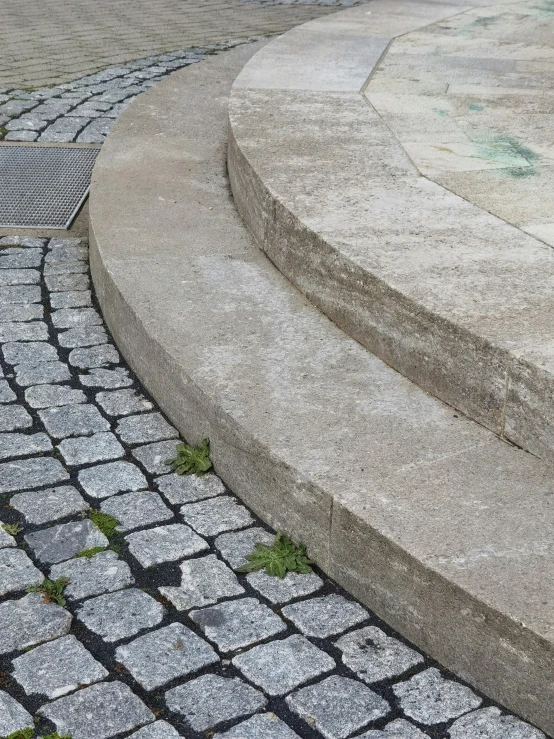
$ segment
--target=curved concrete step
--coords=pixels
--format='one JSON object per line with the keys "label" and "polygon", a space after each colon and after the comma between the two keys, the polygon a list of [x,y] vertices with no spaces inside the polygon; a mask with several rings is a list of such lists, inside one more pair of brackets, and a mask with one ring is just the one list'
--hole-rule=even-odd
{"label": "curved concrete step", "polygon": [[305,542],[319,566],[402,633],[464,678],[550,733],[554,733],[553,679],[554,637],[553,467],[506,443],[421,390],[347,336],[307,301],[260,251],[243,224],[231,198],[225,165],[227,102],[232,79],[255,49],[245,46],[173,75],[138,98],[119,119],[103,148],[94,171],[90,205],[91,267],[103,313],[122,353],[173,422],[193,444],[209,436],[216,469],[234,491],[266,521]]}
{"label": "curved concrete step", "polygon": [[497,433],[545,459],[554,460],[554,202],[554,93],[554,17],[532,1],[472,9],[469,4],[392,0],[376,0],[368,6],[354,8],[302,25],[270,43],[247,64],[234,84],[230,104],[229,172],[236,204],[263,251],[296,286],[346,332],[418,385]]}

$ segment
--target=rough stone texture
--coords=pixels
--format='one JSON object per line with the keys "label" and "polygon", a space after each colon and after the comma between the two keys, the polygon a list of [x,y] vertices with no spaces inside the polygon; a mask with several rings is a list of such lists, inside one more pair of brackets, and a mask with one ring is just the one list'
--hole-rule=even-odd
{"label": "rough stone texture", "polygon": [[42,433],[33,434],[11,433],[0,434],[0,459],[6,459],[10,457],[18,457],[52,450],[52,443],[46,434]]}
{"label": "rough stone texture", "polygon": [[16,541],[13,536],[8,533],[3,527],[3,523],[0,521],[0,548],[11,547],[16,547]]}
{"label": "rough stone texture", "polygon": [[171,474],[156,478],[156,483],[159,489],[171,504],[177,505],[196,501],[217,496],[225,492],[225,487],[223,483],[216,475],[211,474],[201,475],[182,475]]}
{"label": "rough stone texture", "polygon": [[0,380],[0,403],[8,403],[16,400],[16,395],[11,389],[7,381],[5,380]]}
{"label": "rough stone texture", "polygon": [[125,416],[134,413],[153,409],[152,403],[132,389],[123,389],[125,390],[107,391],[99,392],[96,396],[96,402],[101,406],[105,413],[111,416]]}
{"label": "rough stone texture", "polygon": [[302,689],[288,697],[286,701],[290,708],[327,739],[345,739],[355,731],[359,730],[371,722],[384,717],[389,713],[390,707],[388,703],[364,685],[349,678],[332,676],[319,683]]}
{"label": "rough stone texture", "polygon": [[340,633],[368,618],[368,613],[358,603],[346,600],[342,595],[334,594],[289,605],[282,609],[283,615],[294,623],[301,632],[309,636],[323,638]]}
{"label": "rough stone texture", "polygon": [[0,406],[0,431],[13,431],[17,429],[21,429],[31,427],[33,422],[31,417],[23,407],[18,405],[12,405],[10,406]]}
{"label": "rough stone texture", "polygon": [[16,366],[16,382],[23,387],[27,387],[33,385],[46,384],[56,382],[62,382],[70,379],[70,374],[68,366],[62,362],[52,361],[48,361],[35,364],[24,364]]}
{"label": "rough stone texture", "polygon": [[169,472],[170,468],[166,463],[168,459],[174,458],[176,445],[174,441],[164,441],[138,447],[133,449],[132,454],[150,473],[158,475]]}
{"label": "rough stone texture", "polygon": [[396,639],[387,636],[382,630],[375,627],[371,626],[352,632],[342,637],[336,642],[336,646],[341,650],[343,663],[357,674],[359,678],[370,684],[385,679],[389,679],[400,675],[407,670],[424,661],[423,656]]}
{"label": "rough stone texture", "polygon": [[161,720],[149,725],[130,735],[129,739],[179,739],[179,733],[169,724],[165,721]]}
{"label": "rough stone texture", "polygon": [[0,690],[0,735],[7,736],[21,729],[34,726],[33,720],[30,714],[16,701],[6,692]]}
{"label": "rough stone texture", "polygon": [[238,678],[225,678],[214,675],[205,675],[167,692],[165,699],[169,709],[184,716],[187,722],[195,731],[200,732],[210,729],[226,721],[249,715],[264,708],[267,702],[263,694],[248,685]]}
{"label": "rough stone texture", "polygon": [[94,345],[106,343],[108,338],[105,329],[100,326],[94,326],[90,327],[84,327],[69,329],[58,334],[58,341],[62,347],[72,349],[82,347],[88,347]]}
{"label": "rough stone texture", "polygon": [[100,432],[88,437],[74,438],[64,439],[59,445],[59,449],[66,462],[71,465],[77,465],[86,464],[94,462],[115,459],[124,455],[124,449],[113,434],[109,432]]}
{"label": "rough stone texture", "polygon": [[224,652],[231,652],[250,645],[286,630],[286,626],[281,619],[266,606],[260,603],[255,598],[246,598],[238,600],[228,601],[208,608],[190,612],[190,618],[198,624],[208,638],[217,644],[218,648]]}
{"label": "rough stone texture", "polygon": [[25,552],[19,549],[9,548],[8,547],[0,549],[0,596],[4,595],[11,592],[22,591],[31,586],[35,586],[41,584],[44,578],[42,574],[33,564]]}
{"label": "rough stone texture", "polygon": [[273,541],[275,536],[264,529],[258,527],[254,527],[243,531],[227,533],[218,536],[215,541],[215,545],[220,552],[223,558],[227,560],[231,567],[236,570],[247,563],[247,555],[254,551],[256,543],[261,543],[269,546]]}
{"label": "rough stone texture", "polygon": [[71,614],[59,606],[51,603],[45,603],[42,595],[32,593],[18,600],[10,600],[0,604],[0,654],[5,654],[31,646],[36,644],[63,636],[69,632],[72,620]]}
{"label": "rough stone texture", "polygon": [[31,491],[14,495],[10,501],[10,505],[22,514],[29,523],[39,525],[84,511],[88,508],[88,504],[73,486],[62,486],[54,488],[49,488],[39,491]]}
{"label": "rough stone texture", "polygon": [[33,408],[49,408],[53,406],[59,406],[72,405],[76,403],[83,403],[87,400],[84,394],[81,390],[71,388],[63,385],[56,385],[44,384],[27,388],[25,391],[25,398],[27,403]]}
{"label": "rough stone texture", "polygon": [[133,383],[126,370],[118,368],[114,370],[98,369],[92,369],[89,373],[80,376],[81,383],[86,387],[120,388],[127,387]]}
{"label": "rough stone texture", "polygon": [[52,313],[52,321],[54,326],[59,329],[67,329],[74,328],[78,326],[94,326],[101,325],[102,320],[97,311],[93,308],[65,308],[57,310]]}
{"label": "rough stone texture", "polygon": [[119,421],[116,428],[116,432],[123,442],[131,444],[141,444],[141,443],[158,441],[170,438],[176,438],[178,433],[163,417],[160,413],[150,413],[136,416],[129,416]]}
{"label": "rough stone texture", "polygon": [[53,641],[46,643],[19,657],[13,661],[13,676],[23,688],[27,694],[40,694],[45,695],[50,699],[58,698],[81,687],[104,679],[109,673],[85,648],[74,636],[69,635]]}
{"label": "rough stone texture", "polygon": [[168,520],[173,518],[173,513],[163,502],[160,496],[153,492],[133,492],[110,498],[101,504],[101,510],[116,518],[120,523],[116,530],[123,532],[129,531],[133,529]]}
{"label": "rough stone texture", "polygon": [[393,685],[393,691],[398,698],[403,711],[409,717],[422,724],[429,725],[445,722],[462,714],[479,707],[482,701],[471,689],[444,678],[436,668],[430,668],[406,681]]}
{"label": "rough stone texture", "polygon": [[58,359],[58,352],[55,346],[44,342],[29,342],[25,343],[17,342],[3,344],[2,349],[5,361],[11,364],[17,365],[22,364],[31,364],[35,365],[41,362],[54,360]]}
{"label": "rough stone texture", "polygon": [[511,715],[502,715],[498,708],[491,707],[472,712],[456,720],[450,728],[448,734],[451,739],[465,739],[469,737],[473,739],[544,739],[544,734],[537,729]]}
{"label": "rough stone texture", "polygon": [[164,607],[147,594],[135,589],[128,589],[117,592],[99,596],[85,602],[77,611],[77,617],[89,629],[102,637],[105,641],[114,642],[134,635],[143,629],[153,627],[160,623],[165,613]]}
{"label": "rough stone texture", "polygon": [[187,610],[191,608],[210,605],[225,597],[231,597],[243,594],[244,590],[231,570],[213,554],[205,557],[189,560],[181,563],[180,568],[182,574],[180,587],[160,587],[159,590],[162,595],[171,601],[177,610]]}
{"label": "rough stone texture", "polygon": [[131,690],[127,685],[119,682],[110,682],[91,686],[79,691],[73,695],[62,698],[39,709],[39,714],[54,722],[59,735],[70,734],[73,739],[109,739],[117,734],[131,730],[154,721],[155,716]]}
{"label": "rough stone texture", "polygon": [[409,722],[401,719],[388,723],[383,731],[377,730],[371,730],[359,736],[358,739],[428,739],[428,734],[421,731]]}
{"label": "rough stone texture", "polygon": [[308,574],[303,574],[290,572],[282,579],[267,575],[264,570],[247,574],[247,581],[254,588],[264,597],[274,604],[282,604],[297,598],[311,594],[319,590],[324,584],[321,578],[314,573]]}
{"label": "rough stone texture", "polygon": [[206,536],[214,536],[225,531],[243,528],[251,524],[253,520],[248,510],[233,498],[228,496],[222,496],[217,498],[181,506],[180,513],[181,517],[200,534]]}
{"label": "rough stone texture", "polygon": [[257,715],[243,722],[226,732],[222,733],[216,733],[213,739],[260,739],[261,736],[265,739],[299,739],[299,736],[273,713],[267,713],[265,714]]}
{"label": "rough stone texture", "polygon": [[71,558],[81,551],[97,547],[107,547],[109,543],[108,539],[94,525],[89,519],[67,523],[55,526],[31,533],[24,537],[36,557],[42,562],[54,564]]}
{"label": "rough stone texture", "polygon": [[72,436],[79,436],[90,435],[96,432],[108,431],[111,427],[107,420],[103,418],[95,406],[84,405],[64,405],[60,407],[49,408],[39,411],[39,415],[48,433],[54,438],[61,439]]}
{"label": "rough stone texture", "polygon": [[82,291],[72,291],[52,293],[50,296],[50,302],[53,309],[81,307],[87,307],[91,305],[91,294],[89,290],[84,290]]}
{"label": "rough stone texture", "polygon": [[95,554],[92,558],[82,557],[64,562],[53,566],[50,571],[50,579],[55,580],[60,577],[67,577],[70,581],[64,590],[64,595],[70,599],[77,600],[119,590],[135,582],[127,563],[119,559],[115,552],[109,550]]}
{"label": "rough stone texture", "polygon": [[306,639],[298,634],[281,641],[275,641],[255,647],[244,653],[233,658],[233,663],[245,676],[248,680],[260,686],[268,694],[274,696],[284,695],[300,685],[316,677],[332,670],[335,666],[335,662],[330,656],[313,645]]}
{"label": "rough stone texture", "polygon": [[32,488],[42,485],[65,481],[69,476],[58,460],[47,458],[35,458],[0,464],[0,493],[10,492]]}
{"label": "rough stone texture", "polygon": [[85,369],[99,368],[109,364],[117,364],[120,360],[117,350],[112,346],[108,344],[104,344],[97,346],[93,346],[89,348],[77,348],[70,352],[69,359],[70,364],[78,368]]}
{"label": "rough stone texture", "polygon": [[119,461],[96,466],[83,470],[78,475],[80,483],[88,495],[95,498],[106,498],[121,492],[140,490],[147,487],[147,480],[136,466],[128,462]]}
{"label": "rough stone texture", "polygon": [[123,646],[118,647],[116,651],[116,660],[124,665],[145,690],[152,690],[173,680],[193,673],[209,665],[219,662],[218,656],[209,645],[183,624],[174,623],[166,627],[146,634]]}
{"label": "rough stone texture", "polygon": [[0,304],[25,303],[30,303],[39,302],[41,297],[40,288],[37,286],[14,286],[10,287],[4,287],[0,288]]}
{"label": "rough stone texture", "polygon": [[143,567],[149,567],[154,565],[177,560],[200,552],[209,548],[207,543],[187,526],[180,524],[171,524],[129,534],[126,538],[131,553]]}

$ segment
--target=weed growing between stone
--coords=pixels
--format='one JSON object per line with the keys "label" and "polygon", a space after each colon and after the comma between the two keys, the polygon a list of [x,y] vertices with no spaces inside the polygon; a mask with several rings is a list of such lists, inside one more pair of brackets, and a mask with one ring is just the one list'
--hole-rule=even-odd
{"label": "weed growing between stone", "polygon": [[89,509],[89,518],[95,526],[98,529],[109,539],[117,534],[116,529],[120,522],[114,517],[95,509]]}
{"label": "weed growing between stone", "polygon": [[3,523],[1,525],[2,529],[12,536],[16,536],[23,531],[23,527],[17,523],[11,524]]}
{"label": "weed growing between stone", "polygon": [[177,454],[175,458],[167,460],[165,464],[172,467],[174,472],[179,475],[190,474],[194,474],[201,475],[209,471],[213,467],[210,457],[210,444],[209,439],[204,439],[198,448],[181,442],[176,445],[176,450]]}
{"label": "weed growing between stone", "polygon": [[[35,730],[32,728],[25,728],[12,733],[6,737],[0,737],[0,739],[34,739],[35,735]],[[71,735],[60,735],[56,732],[43,736],[43,739],[72,739]]]}
{"label": "weed growing between stone", "polygon": [[304,544],[295,545],[289,537],[285,536],[282,532],[278,532],[273,543],[269,546],[259,543],[255,544],[255,550],[247,556],[248,563],[237,570],[241,572],[252,572],[264,569],[268,575],[283,579],[289,571],[304,574],[312,573],[312,561],[308,558]]}
{"label": "weed growing between stone", "polygon": [[53,602],[63,607],[67,602],[62,593],[69,582],[69,578],[65,577],[61,577],[54,581],[45,578],[41,585],[27,588],[26,592],[31,593],[43,593],[45,602]]}
{"label": "weed growing between stone", "polygon": [[82,550],[77,553],[76,557],[86,558],[90,559],[97,554],[101,552],[105,551],[105,547],[98,546],[91,548]]}

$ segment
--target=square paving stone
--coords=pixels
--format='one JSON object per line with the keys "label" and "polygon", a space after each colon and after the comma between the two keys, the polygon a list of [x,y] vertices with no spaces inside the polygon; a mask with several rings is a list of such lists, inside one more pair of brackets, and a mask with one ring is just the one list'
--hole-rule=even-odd
{"label": "square paving stone", "polygon": [[122,389],[124,390],[104,391],[97,393],[96,398],[96,402],[101,406],[105,413],[111,416],[126,416],[134,413],[143,412],[147,410],[152,410],[153,404],[136,391],[132,389]]}
{"label": "square paving stone", "polygon": [[20,343],[16,342],[14,343],[6,343],[2,348],[4,356],[6,362],[13,365],[26,364],[26,363],[35,365],[42,362],[58,360],[58,353],[56,348],[50,344],[45,342],[34,342]]}
{"label": "square paving stone", "polygon": [[53,448],[50,440],[46,434],[42,433],[31,434],[15,433],[0,433],[0,459],[4,459],[12,457],[17,457],[49,451]]}
{"label": "square paving stone", "polygon": [[15,732],[28,727],[34,727],[33,718],[18,702],[7,693],[0,689],[0,735],[7,737]]}
{"label": "square paving stone", "polygon": [[424,725],[431,725],[448,721],[479,707],[482,701],[471,689],[456,682],[443,678],[437,668],[430,668],[416,675],[409,680],[394,685],[393,690],[399,701],[402,711],[410,718]]}
{"label": "square paving stone", "polygon": [[112,345],[107,344],[103,344],[98,346],[93,346],[89,348],[77,348],[72,350],[69,355],[69,363],[77,368],[86,369],[99,368],[111,364],[117,364],[121,361],[118,352]]}
{"label": "square paving stone", "polygon": [[111,369],[93,369],[86,374],[81,374],[79,378],[83,386],[88,387],[100,387],[108,389],[122,388],[127,387],[133,384],[133,380],[129,376],[128,372],[121,368]]}
{"label": "square paving stone", "polygon": [[223,483],[216,475],[211,474],[201,475],[183,475],[170,474],[157,478],[155,482],[160,490],[171,504],[175,505],[193,502],[223,494],[225,491],[225,487]]}
{"label": "square paving stone", "polygon": [[0,596],[5,595],[7,593],[21,591],[28,587],[33,586],[40,585],[44,578],[43,574],[37,569],[24,551],[14,548],[2,548],[0,551]]}
{"label": "square paving stone", "polygon": [[223,733],[216,733],[212,739],[300,739],[299,735],[297,734],[273,713],[258,714]]}
{"label": "square paving stone", "polygon": [[119,461],[94,466],[81,471],[78,475],[79,481],[88,495],[94,498],[101,499],[115,495],[120,492],[136,491],[147,488],[148,484],[144,476],[137,466],[129,462]]}
{"label": "square paving stone", "polygon": [[218,648],[224,652],[231,652],[280,633],[286,630],[286,625],[273,611],[252,597],[226,602],[207,608],[190,612],[190,618],[197,623],[209,639],[217,644]]}
{"label": "square paving stone", "polygon": [[94,308],[89,307],[87,308],[64,308],[54,311],[51,315],[53,325],[59,329],[69,329],[84,326],[94,326],[102,324],[102,319],[98,313]]}
{"label": "square paving stone", "polygon": [[169,520],[173,518],[173,513],[163,502],[161,498],[157,493],[145,491],[146,492],[133,492],[109,498],[101,504],[101,510],[117,519],[121,524],[117,526],[116,531],[125,532],[151,524]]}
{"label": "square paving stone", "polygon": [[71,379],[69,368],[63,362],[55,361],[47,361],[36,364],[20,364],[15,367],[16,377],[16,382],[22,387],[26,387],[34,385],[47,384],[58,382],[63,382]]}
{"label": "square paving stone", "polygon": [[267,700],[263,694],[238,678],[226,678],[214,675],[204,675],[198,678],[167,692],[165,698],[167,706],[170,710],[183,716],[194,731],[202,732],[212,728],[223,722],[250,715],[265,707]]}
{"label": "square paving stone", "polygon": [[18,285],[37,284],[40,282],[40,271],[33,269],[5,269],[0,272],[0,286]]}
{"label": "square paving stone", "polygon": [[82,262],[72,261],[74,262],[55,263],[45,264],[43,273],[45,277],[53,275],[78,274],[84,274],[88,272],[88,265]]}
{"label": "square paving stone", "polygon": [[108,421],[104,419],[96,407],[90,404],[78,404],[47,408],[39,411],[39,415],[48,433],[54,438],[61,439],[73,436],[81,436],[90,435],[96,432],[107,431],[111,428]]}
{"label": "square paving stone", "polygon": [[[48,330],[46,324],[40,321],[32,321],[30,322],[12,322],[0,323],[0,343],[4,342],[23,341],[44,341],[48,340]],[[0,275],[3,273],[0,269]]]}
{"label": "square paving stone", "polygon": [[29,428],[34,422],[23,406],[17,405],[7,405],[5,406],[0,406],[0,431],[13,431],[17,429]]}
{"label": "square paving stone", "polygon": [[72,558],[81,551],[97,547],[105,547],[109,546],[109,540],[94,525],[91,520],[85,519],[55,526],[30,533],[24,538],[33,551],[36,558],[42,562],[54,564]]}
{"label": "square paving stone", "polygon": [[39,285],[25,285],[23,286],[0,287],[0,304],[34,303],[41,301],[41,289]]}
{"label": "square paving stone", "polygon": [[249,680],[259,686],[267,693],[274,696],[284,695],[306,682],[335,668],[335,662],[330,656],[312,644],[304,637],[300,635],[294,635],[284,640],[280,640],[257,646],[244,653],[233,658],[232,662],[245,676]]}
{"label": "square paving stone", "polygon": [[206,536],[214,536],[225,531],[244,528],[251,524],[253,520],[248,510],[233,497],[229,496],[222,496],[182,506],[179,513],[185,521],[200,534]]}
{"label": "square paving stone", "polygon": [[67,577],[70,581],[64,591],[64,595],[72,601],[119,590],[135,582],[127,563],[119,558],[115,551],[107,550],[98,553],[91,557],[79,557],[53,566],[50,571],[50,579],[55,580],[61,577]]}
{"label": "square paving stone", "polygon": [[283,608],[282,612],[285,617],[293,622],[300,631],[309,636],[324,638],[340,633],[353,626],[368,619],[368,614],[364,608],[357,603],[350,601],[337,593],[292,604]]}
{"label": "square paving stone", "polygon": [[77,618],[90,630],[99,635],[107,642],[115,642],[134,635],[145,628],[152,628],[160,623],[165,613],[165,608],[153,598],[140,590],[132,588],[92,598],[87,601],[78,609]]}
{"label": "square paving stone", "polygon": [[89,290],[73,291],[50,293],[50,301],[52,309],[70,308],[77,307],[87,307],[92,305],[91,293]]}
{"label": "square paving stone", "polygon": [[42,260],[42,249],[23,249],[13,248],[6,251],[1,251],[0,262],[0,268],[17,268],[40,267]]}
{"label": "square paving stone", "polygon": [[61,347],[72,349],[87,347],[100,344],[106,344],[108,340],[108,336],[106,330],[101,326],[91,326],[89,327],[83,327],[75,328],[64,331],[58,333],[58,341]]}
{"label": "square paving stone", "polygon": [[50,458],[33,458],[0,464],[0,493],[11,492],[64,481],[68,479],[69,475],[58,460]]}
{"label": "square paving stone", "polygon": [[341,637],[335,644],[342,653],[342,662],[368,684],[398,676],[416,665],[424,662],[423,656],[396,639],[388,636],[380,629],[370,626]]}
{"label": "square paving stone", "polygon": [[64,697],[39,709],[38,713],[54,723],[59,735],[69,734],[74,739],[107,739],[155,721],[155,716],[127,685],[117,682],[102,683],[85,688],[72,695]]}
{"label": "square paving stone", "polygon": [[176,429],[171,426],[160,413],[143,413],[143,414],[125,417],[119,421],[116,428],[116,432],[125,443],[134,444],[139,444],[147,442],[153,442],[178,437],[178,433]]}
{"label": "square paving stone", "polygon": [[225,597],[231,597],[243,594],[245,590],[239,583],[233,571],[229,568],[214,555],[183,561],[180,566],[182,577],[181,585],[177,587],[160,587],[159,590],[162,595],[171,601],[177,610],[187,610],[194,607],[200,607],[212,604]]}
{"label": "square paving stone", "polygon": [[52,603],[45,603],[42,594],[32,593],[18,600],[11,600],[0,604],[0,654],[6,654],[26,648],[33,645],[63,636],[69,632],[72,620],[72,615],[61,607]]}
{"label": "square paving stone", "polygon": [[495,707],[489,707],[465,715],[454,722],[449,730],[449,739],[545,739],[544,734],[529,724],[511,715],[502,715],[500,710]]}
{"label": "square paving stone", "polygon": [[323,587],[323,581],[314,573],[304,574],[289,572],[283,579],[270,576],[262,571],[258,571],[247,574],[247,580],[251,586],[273,604],[280,604],[288,602],[296,598],[311,594]]}
{"label": "square paving stone", "polygon": [[362,729],[370,723],[387,715],[390,711],[390,706],[385,700],[361,683],[350,678],[331,676],[321,682],[302,689],[286,698],[288,706],[311,726],[321,733],[326,739],[346,739],[355,731]]}
{"label": "square paving stone", "polygon": [[87,510],[88,505],[76,489],[71,486],[63,486],[37,491],[31,491],[14,495],[10,501],[10,505],[22,514],[29,523],[39,525]]}
{"label": "square paving stone", "polygon": [[129,534],[126,538],[131,553],[143,567],[148,567],[185,558],[210,548],[207,542],[186,526],[182,524],[169,524],[154,528]]}
{"label": "square paving stone", "polygon": [[[361,735],[355,739],[429,739],[429,735],[422,732],[411,723],[402,719],[399,719],[388,724],[383,731],[377,730],[371,730]],[[508,737],[501,736],[497,739],[508,739]],[[464,735],[464,739],[468,739],[467,735]],[[474,739],[478,739],[476,736]],[[485,737],[480,738],[485,739]]]}
{"label": "square paving stone", "polygon": [[49,291],[54,292],[62,291],[87,290],[90,288],[89,280],[87,275],[73,274],[67,275],[50,275],[45,278],[46,285]]}
{"label": "square paving stone", "polygon": [[1,315],[5,322],[17,322],[28,321],[36,319],[42,319],[44,316],[44,307],[39,304],[4,304],[2,307]]}
{"label": "square paving stone", "polygon": [[88,261],[88,247],[79,245],[75,246],[69,245],[62,245],[58,246],[54,246],[50,249],[45,258],[45,262],[49,264],[63,262],[81,261],[86,262]]}
{"label": "square paving stone", "polygon": [[0,382],[0,403],[9,403],[16,400],[16,395],[11,389],[7,380],[2,379]]}
{"label": "square paving stone", "polygon": [[177,678],[186,676],[207,666],[219,662],[219,658],[210,645],[181,623],[174,623],[168,626],[144,635],[125,645],[118,647],[116,651],[116,660],[124,665],[142,687],[148,691],[165,684]]}
{"label": "square paving stone", "polygon": [[146,469],[150,473],[159,475],[170,471],[170,467],[166,464],[167,460],[175,457],[176,451],[176,445],[175,441],[163,441],[155,443],[137,447],[132,450],[132,454]]}
{"label": "square paving stone", "polygon": [[254,527],[242,531],[226,533],[218,536],[214,543],[216,547],[234,570],[238,569],[247,563],[247,556],[255,550],[256,543],[261,543],[269,546],[275,539],[275,535],[270,533],[259,527]]}
{"label": "square paving stone", "polygon": [[72,634],[53,641],[48,642],[13,660],[13,676],[23,688],[27,694],[40,694],[52,699],[58,698],[83,686],[103,680],[109,673]]}
{"label": "square paving stone", "polygon": [[118,458],[124,455],[125,451],[114,435],[110,432],[101,432],[88,437],[81,437],[64,439],[58,447],[67,464],[74,465],[78,465],[114,459]]}
{"label": "square paving stone", "polygon": [[0,519],[0,548],[12,547],[16,547],[16,542],[15,538],[8,533],[3,527],[4,523]]}
{"label": "square paving stone", "polygon": [[33,408],[49,408],[55,406],[63,406],[86,402],[86,398],[83,391],[64,385],[43,384],[29,387],[25,391],[25,401]]}
{"label": "square paving stone", "polygon": [[143,728],[129,736],[129,739],[179,739],[180,735],[177,730],[164,720],[160,720]]}

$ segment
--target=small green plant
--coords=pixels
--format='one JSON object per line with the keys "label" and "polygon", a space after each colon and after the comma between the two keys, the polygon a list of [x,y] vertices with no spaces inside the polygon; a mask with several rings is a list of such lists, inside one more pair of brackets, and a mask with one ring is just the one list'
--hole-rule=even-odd
{"label": "small green plant", "polygon": [[172,459],[166,460],[165,464],[171,466],[176,474],[180,475],[189,474],[204,474],[212,468],[212,463],[210,459],[210,443],[208,439],[204,439],[200,445],[196,447],[180,442],[176,446],[176,457]]}
{"label": "small green plant", "polygon": [[10,734],[9,736],[0,738],[1,739],[32,739],[35,735],[35,730],[32,728],[25,728],[16,731]]}
{"label": "small green plant", "polygon": [[268,575],[274,576],[283,579],[288,572],[294,572],[305,574],[312,572],[312,561],[308,558],[305,545],[295,545],[289,537],[285,536],[282,532],[278,532],[273,543],[269,546],[259,543],[255,544],[255,550],[247,556],[248,563],[238,569],[239,572],[252,572],[264,569]]}
{"label": "small green plant", "polygon": [[89,517],[93,524],[108,538],[112,537],[117,533],[116,528],[120,523],[118,519],[110,515],[95,509],[89,509]]}
{"label": "small green plant", "polygon": [[16,536],[23,531],[23,527],[17,523],[13,524],[3,523],[1,525],[2,529],[12,536]]}
{"label": "small green plant", "polygon": [[4,137],[8,132],[8,128],[7,130],[4,126],[0,126],[0,136]]}
{"label": "small green plant", "polygon": [[72,735],[60,735],[56,732],[43,736],[43,739],[72,739]]}
{"label": "small green plant", "polygon": [[42,593],[46,602],[53,602],[61,606],[66,605],[66,600],[63,594],[64,589],[70,581],[68,577],[61,577],[56,580],[52,581],[46,578],[41,585],[27,588],[26,592],[31,593],[33,592]]}
{"label": "small green plant", "polygon": [[82,557],[90,559],[99,553],[105,551],[105,547],[98,546],[91,548],[82,550],[76,554],[77,557]]}

